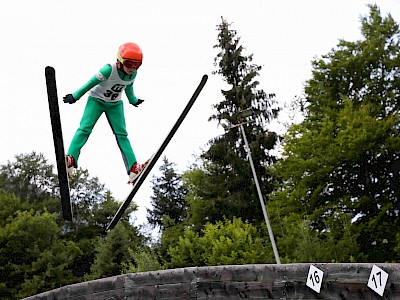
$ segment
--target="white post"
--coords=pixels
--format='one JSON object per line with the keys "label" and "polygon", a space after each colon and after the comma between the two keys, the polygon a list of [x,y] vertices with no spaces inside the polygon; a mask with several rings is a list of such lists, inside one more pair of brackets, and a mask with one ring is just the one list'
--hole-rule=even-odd
{"label": "white post", "polygon": [[254,166],[251,154],[251,152],[244,129],[243,125],[241,122],[240,127],[243,136],[251,167],[254,179],[258,194],[260,202],[264,216],[272,246],[275,258],[277,264],[280,264],[280,260],[277,248],[275,242],[273,233],[270,224],[264,201],[263,198],[259,184],[256,172]]}

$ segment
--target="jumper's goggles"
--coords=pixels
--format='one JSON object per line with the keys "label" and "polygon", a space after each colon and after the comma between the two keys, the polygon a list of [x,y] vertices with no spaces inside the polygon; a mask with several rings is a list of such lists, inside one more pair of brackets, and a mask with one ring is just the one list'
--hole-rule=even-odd
{"label": "jumper's goggles", "polygon": [[124,66],[129,69],[137,69],[141,66],[142,62],[140,61],[133,60],[129,59],[123,59],[122,57],[122,61],[121,61]]}
{"label": "jumper's goggles", "polygon": [[142,62],[141,60],[137,60],[133,59],[123,58],[119,52],[117,54],[117,58],[123,65],[124,66],[129,69],[133,69],[131,68],[137,69],[141,66]]}

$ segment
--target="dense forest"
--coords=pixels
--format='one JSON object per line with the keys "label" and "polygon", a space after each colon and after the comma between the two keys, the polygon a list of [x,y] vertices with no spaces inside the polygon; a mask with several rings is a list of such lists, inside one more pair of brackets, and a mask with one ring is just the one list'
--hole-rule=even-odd
{"label": "dense forest", "polygon": [[208,119],[223,127],[225,133],[210,140],[208,146],[189,170],[181,172],[165,156],[157,176],[153,177],[152,209],[148,210],[148,223],[160,233],[158,240],[153,240],[129,220],[137,208],[133,202],[117,226],[109,232],[105,230],[120,205],[109,190],[86,170],[79,169],[70,183],[75,222],[64,221],[62,217],[57,177],[54,168],[41,153],[18,154],[0,169],[0,300],[18,299],[69,284],[126,273],[181,267],[233,264],[275,263],[273,249],[253,177],[245,142],[238,125],[243,126],[270,221],[281,263],[310,262],[398,262],[400,258],[400,200],[400,118],[400,27],[390,15],[382,16],[377,5],[369,5],[369,15],[360,17],[362,39],[357,41],[340,40],[331,50],[312,61],[312,76],[305,84],[303,94],[292,102],[292,109],[301,116],[301,121],[290,125],[283,136],[271,131],[271,123],[279,118],[280,110],[276,94],[259,89],[260,66],[253,63],[253,54],[246,54],[241,38],[225,18],[218,24],[214,76],[220,76],[229,88],[221,91],[221,101],[214,106],[215,113]]}

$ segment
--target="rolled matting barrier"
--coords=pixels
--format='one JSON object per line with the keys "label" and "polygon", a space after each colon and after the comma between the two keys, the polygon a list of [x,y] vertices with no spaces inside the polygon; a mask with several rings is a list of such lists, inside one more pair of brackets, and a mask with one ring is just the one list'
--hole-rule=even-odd
{"label": "rolled matting barrier", "polygon": [[304,263],[300,264],[279,264],[233,265],[202,267],[191,267],[148,272],[127,274],[86,282],[70,285],[29,297],[24,300],[110,300],[185,299],[333,299],[355,299],[393,299],[400,300],[400,264],[343,264]]}

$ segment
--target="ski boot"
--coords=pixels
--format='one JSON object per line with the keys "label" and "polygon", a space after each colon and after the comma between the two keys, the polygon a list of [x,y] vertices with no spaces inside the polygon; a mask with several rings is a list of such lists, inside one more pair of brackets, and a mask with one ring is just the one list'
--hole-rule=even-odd
{"label": "ski boot", "polygon": [[151,160],[147,160],[145,163],[141,164],[135,162],[132,167],[129,175],[129,179],[128,184],[133,184],[135,180],[139,177],[140,174],[145,168],[149,162]]}
{"label": "ski boot", "polygon": [[71,156],[70,155],[66,155],[66,161],[67,169],[67,173],[69,178],[72,178],[74,174],[75,162],[74,158]]}

